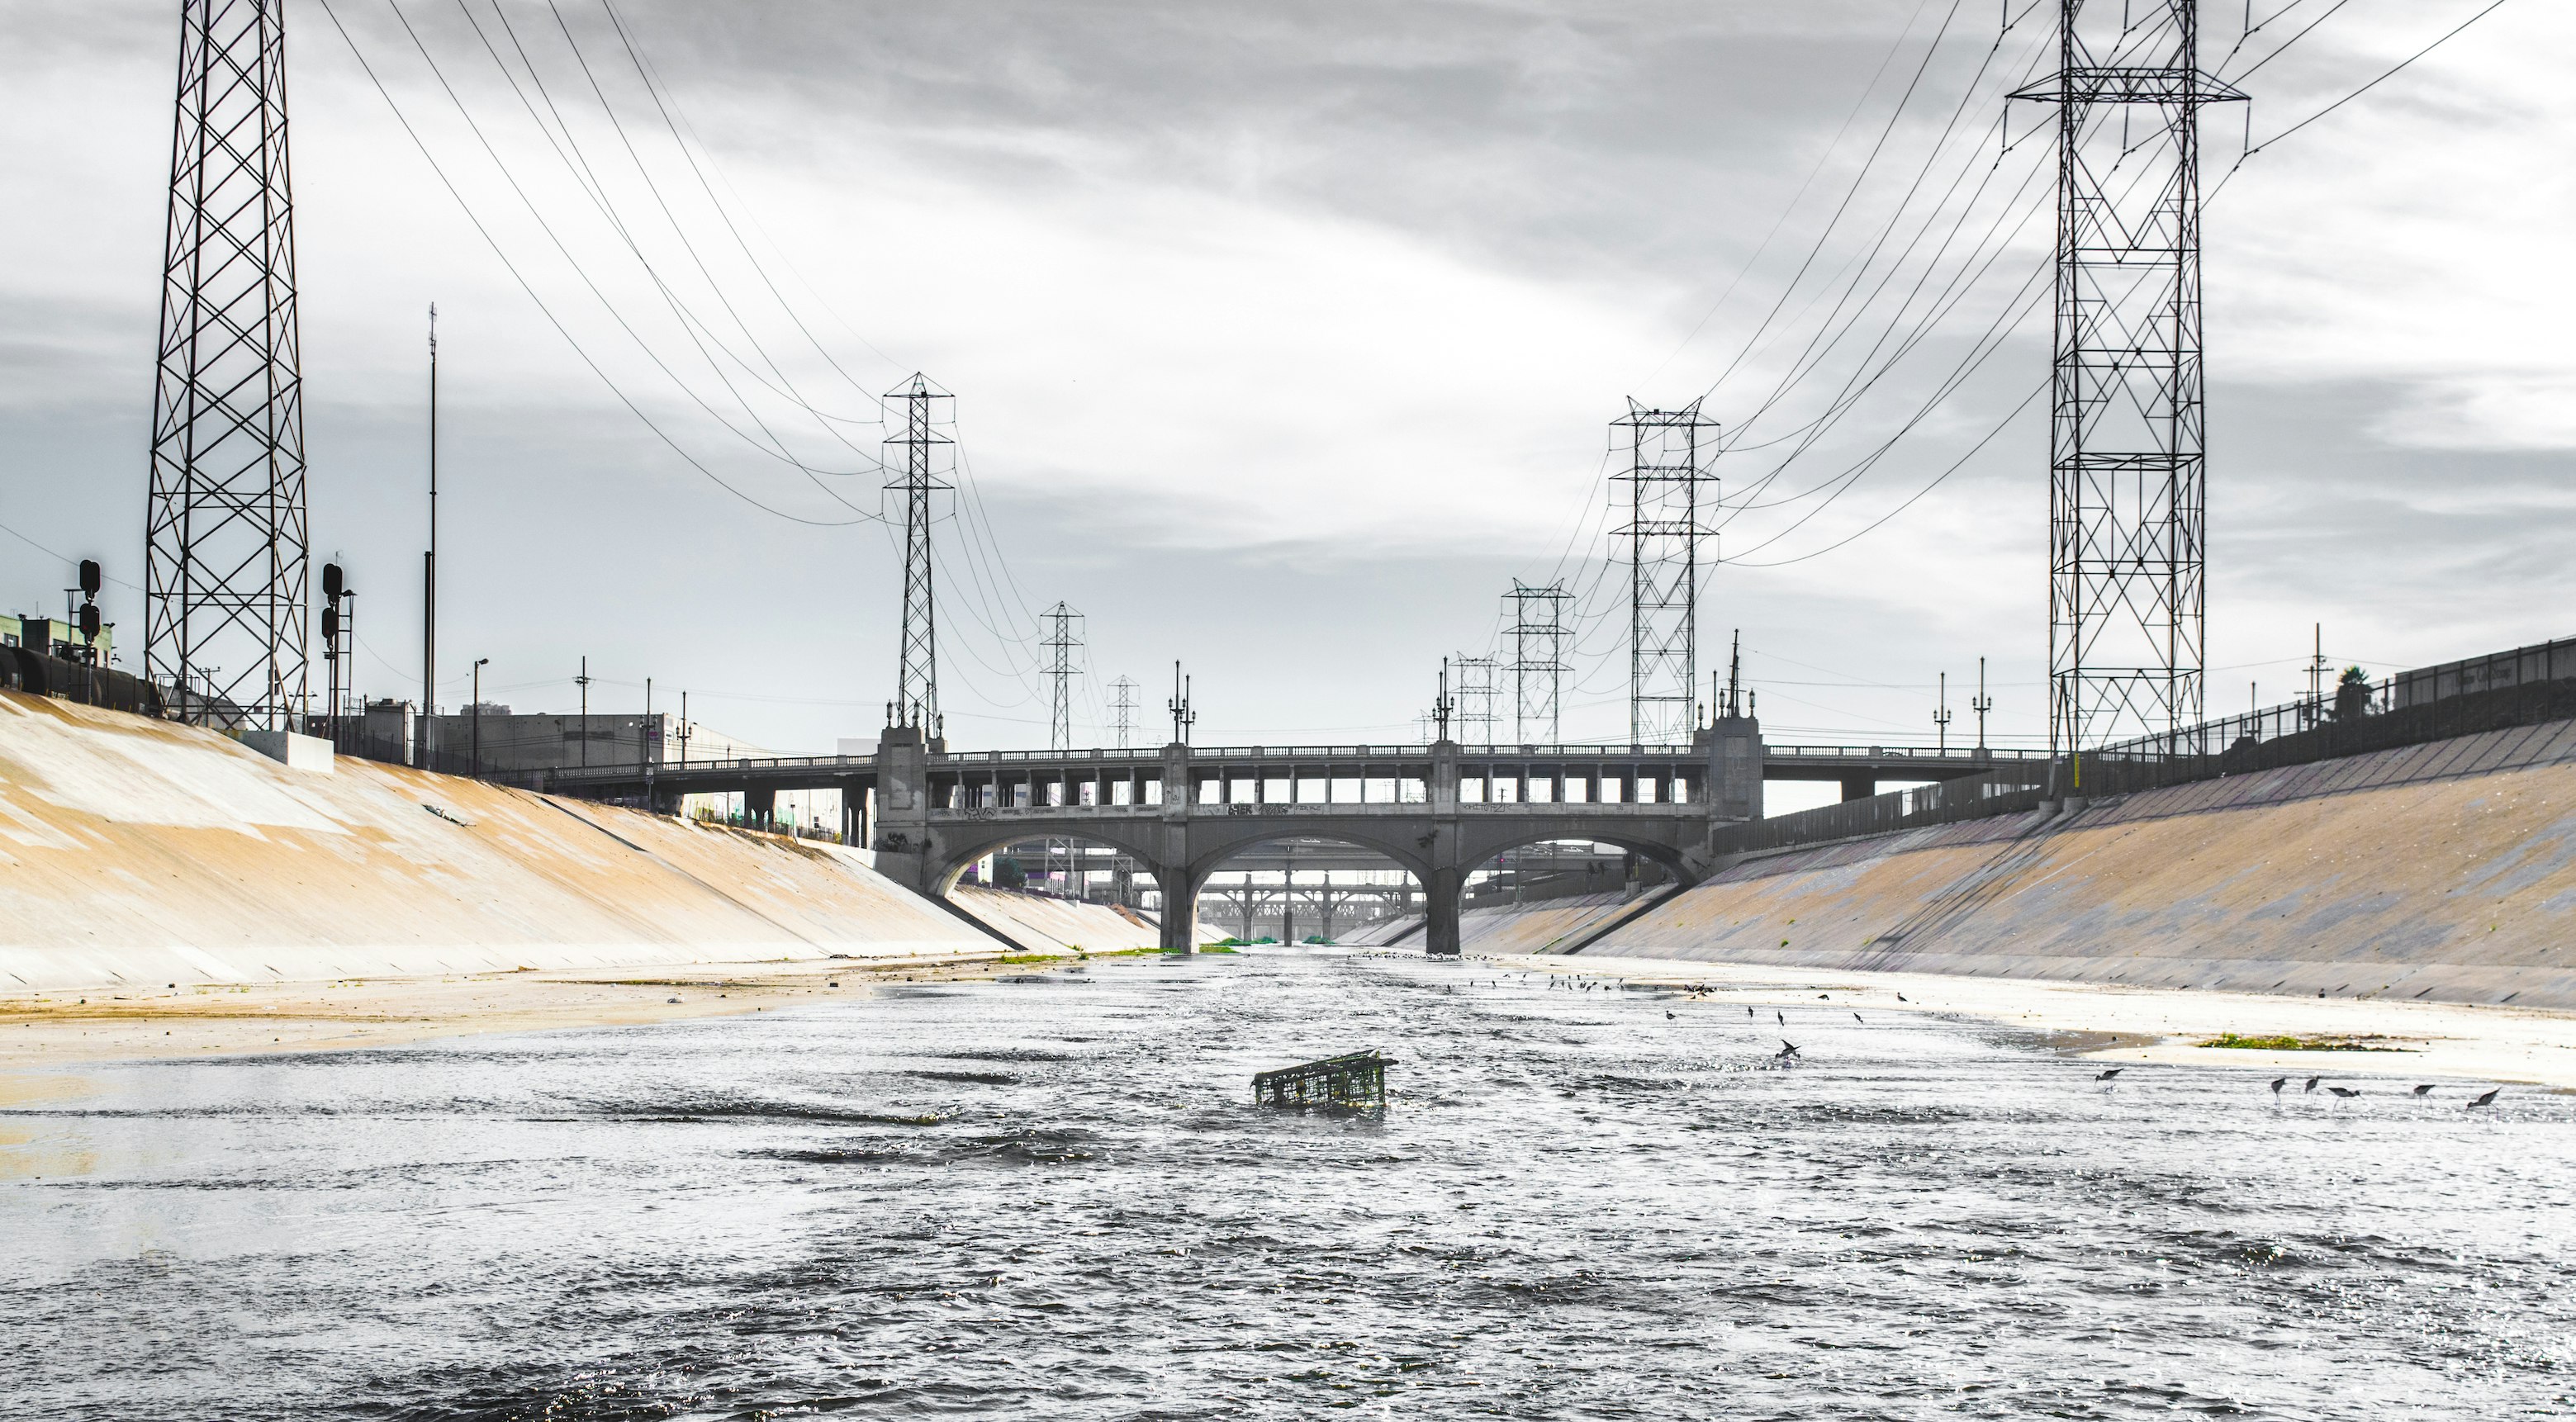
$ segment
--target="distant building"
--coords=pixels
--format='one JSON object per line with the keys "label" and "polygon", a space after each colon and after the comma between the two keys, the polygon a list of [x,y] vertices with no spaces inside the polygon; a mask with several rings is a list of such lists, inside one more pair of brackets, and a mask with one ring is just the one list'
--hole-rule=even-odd
{"label": "distant building", "polygon": [[[92,660],[91,643],[82,637],[77,622],[59,618],[28,617],[21,615],[0,615],[0,648],[25,648],[65,660],[86,663]],[[111,665],[113,650],[113,625],[102,627],[95,645],[95,665]]]}

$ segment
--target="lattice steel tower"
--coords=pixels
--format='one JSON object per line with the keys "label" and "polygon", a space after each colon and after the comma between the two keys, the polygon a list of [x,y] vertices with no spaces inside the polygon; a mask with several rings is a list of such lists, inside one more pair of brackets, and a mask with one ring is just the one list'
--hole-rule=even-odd
{"label": "lattice steel tower", "polygon": [[1497,675],[1500,664],[1496,657],[1459,655],[1455,660],[1458,740],[1467,745],[1493,745],[1497,719],[1495,704],[1498,694]]}
{"label": "lattice steel tower", "polygon": [[934,580],[931,537],[935,495],[952,487],[942,475],[954,441],[937,431],[953,421],[938,418],[936,402],[955,398],[917,373],[885,398],[903,401],[904,433],[887,437],[885,444],[901,447],[887,463],[897,476],[884,487],[901,498],[905,558],[900,660],[894,712],[896,724],[920,729],[926,737],[939,735]]}
{"label": "lattice steel tower", "polygon": [[1074,654],[1083,646],[1080,628],[1084,616],[1061,601],[1040,616],[1050,624],[1048,635],[1041,645],[1048,650],[1050,659],[1044,673],[1051,681],[1050,750],[1060,751],[1072,748],[1070,686],[1076,671]]}
{"label": "lattice steel tower", "polygon": [[193,723],[288,729],[306,694],[308,550],[305,458],[288,155],[283,0],[189,0],[183,5],[174,144],[162,287],[147,526],[145,668]]}
{"label": "lattice steel tower", "polygon": [[1614,532],[1627,540],[1632,571],[1631,610],[1630,742],[1637,745],[1686,743],[1693,731],[1696,694],[1696,605],[1701,565],[1700,544],[1711,532],[1700,522],[1701,486],[1716,482],[1703,466],[1703,431],[1715,431],[1715,423],[1701,418],[1699,400],[1675,411],[1650,409],[1631,399],[1629,416],[1613,425],[1627,433],[1630,470],[1614,477],[1629,485],[1630,521]]}
{"label": "lattice steel tower", "polygon": [[[1573,596],[1559,579],[1539,588],[1516,579],[1505,599],[1513,656],[1508,668],[1513,677],[1515,742],[1525,744],[1554,744],[1559,742],[1562,678],[1566,669],[1564,611]],[[1533,731],[1544,731],[1544,736],[1533,736]]]}
{"label": "lattice steel tower", "polygon": [[1110,707],[1116,749],[1131,749],[1135,715],[1138,705],[1134,697],[1139,685],[1133,678],[1122,675],[1110,683],[1111,700]]}
{"label": "lattice steel tower", "polygon": [[2052,750],[2071,753],[2119,740],[2168,734],[2202,719],[2205,657],[2205,467],[2200,249],[2199,116],[2203,105],[2245,97],[2197,68],[2197,0],[2062,0],[2059,72],[2013,96],[2057,105],[2059,176],[2051,454],[2050,729]]}

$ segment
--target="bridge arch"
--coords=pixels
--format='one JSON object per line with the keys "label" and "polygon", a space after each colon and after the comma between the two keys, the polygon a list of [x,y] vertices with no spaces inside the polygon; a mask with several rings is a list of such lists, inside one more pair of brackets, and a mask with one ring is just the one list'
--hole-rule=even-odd
{"label": "bridge arch", "polygon": [[[1354,871],[1401,873],[1427,901],[1433,882],[1419,854],[1402,854],[1400,845],[1388,836],[1315,829],[1302,825],[1283,827],[1273,821],[1264,833],[1226,836],[1213,847],[1204,847],[1193,857],[1191,875],[1194,908],[1204,902],[1216,877],[1231,870],[1261,872],[1247,867],[1258,863],[1262,869],[1309,869],[1324,873]],[[1293,863],[1293,851],[1307,850],[1319,861],[1344,860],[1299,866]],[[1330,915],[1329,894],[1333,886],[1328,882],[1310,886],[1325,890],[1328,898],[1318,909],[1318,924]],[[1353,894],[1382,893],[1389,885],[1343,887]],[[1261,850],[1280,849],[1282,863],[1264,863],[1268,856],[1255,857]],[[1351,851],[1380,863],[1357,865],[1346,862]]]}
{"label": "bridge arch", "polygon": [[1147,835],[1123,833],[1123,827],[1087,822],[1059,826],[1018,820],[984,822],[972,829],[943,824],[934,830],[934,849],[924,865],[924,880],[936,896],[945,898],[974,862],[1008,845],[1035,839],[1063,839],[1102,845],[1135,860],[1160,883],[1166,876],[1166,868],[1151,848]]}
{"label": "bridge arch", "polygon": [[1695,842],[1680,842],[1638,833],[1619,824],[1573,824],[1569,827],[1512,827],[1506,823],[1476,832],[1464,832],[1458,839],[1458,858],[1469,873],[1475,873],[1504,855],[1536,845],[1609,845],[1655,864],[1687,890],[1699,883],[1706,873]]}

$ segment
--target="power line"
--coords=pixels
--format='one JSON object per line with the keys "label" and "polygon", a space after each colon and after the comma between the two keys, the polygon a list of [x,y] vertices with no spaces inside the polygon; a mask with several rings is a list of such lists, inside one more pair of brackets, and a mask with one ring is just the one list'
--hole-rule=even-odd
{"label": "power line", "polygon": [[811,527],[843,527],[880,520],[878,515],[864,513],[848,519],[814,519],[775,507],[729,482],[681,444],[618,383],[580,341],[516,263],[431,150],[337,14],[331,0],[320,0],[323,10],[420,155],[476,231],[516,283],[577,356],[631,413],[681,460],[730,495],[770,515]]}

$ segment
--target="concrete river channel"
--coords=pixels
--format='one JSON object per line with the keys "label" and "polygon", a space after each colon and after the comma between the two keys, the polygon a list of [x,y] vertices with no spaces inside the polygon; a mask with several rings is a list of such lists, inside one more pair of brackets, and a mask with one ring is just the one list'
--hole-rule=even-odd
{"label": "concrete river channel", "polygon": [[[1743,1003],[1547,985],[1481,964],[1287,950],[1185,961],[1125,959],[1013,981],[896,985],[868,999],[642,1028],[463,1039],[402,1049],[91,1066],[0,1117],[62,1173],[0,1180],[0,1388],[11,1416],[59,1418],[1309,1418],[1321,1415],[1546,1418],[2529,1418],[2576,1416],[2576,1119],[2570,1097],[2520,1088],[2483,1113],[2381,1081],[2349,1101],[2237,1069],[2134,1066],[2109,1085],[2054,1044],[1981,1023],[1854,1016],[1830,1000],[1748,1017]],[[1370,1046],[1396,1058],[1382,1115],[1261,1110],[1248,1090],[1256,1070]]]}

